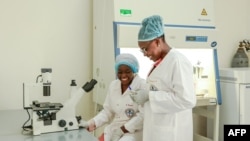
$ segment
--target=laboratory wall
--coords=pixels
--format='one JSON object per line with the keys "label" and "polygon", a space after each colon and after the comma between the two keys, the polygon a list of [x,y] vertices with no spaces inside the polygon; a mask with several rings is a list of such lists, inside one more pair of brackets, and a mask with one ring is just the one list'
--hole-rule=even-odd
{"label": "laboratory wall", "polygon": [[[70,84],[71,80],[75,78],[78,87],[81,87],[84,83],[92,78],[92,0],[0,0],[0,110],[18,109],[22,109],[23,105],[23,83],[36,83],[36,77],[41,74],[41,68],[52,68],[52,80],[50,102],[58,102],[62,103],[69,98]],[[93,113],[92,98],[91,92],[83,96],[77,106],[77,113],[82,115],[86,118],[90,118]]]}
{"label": "laboratory wall", "polygon": [[[247,38],[250,39],[250,25],[249,27],[250,23],[250,17],[249,12],[250,10],[248,6],[247,8],[249,9],[246,11],[247,19],[246,17],[247,21],[247,29],[246,27],[247,33]],[[247,0],[246,5],[250,5],[250,1],[248,1]],[[249,57],[250,57],[250,56],[249,55]]]}
{"label": "laboratory wall", "polygon": [[[15,109],[21,109],[23,105],[23,96],[22,83],[35,83],[37,76],[41,74],[41,68],[52,68],[51,101],[63,102],[69,98],[70,83],[71,79],[75,79],[79,87],[92,78],[92,30],[93,0],[0,0],[0,110]],[[218,43],[218,55],[219,67],[230,67],[232,58],[237,49],[239,42],[244,39],[250,39],[250,17],[248,14],[250,10],[247,6],[250,4],[249,0],[217,0],[215,3],[215,14]],[[91,92],[82,97],[81,101],[78,105],[77,112],[89,119],[94,113],[94,105],[92,101]]]}
{"label": "laboratory wall", "polygon": [[231,63],[234,55],[235,54],[238,47],[240,41],[244,39],[250,39],[250,30],[249,26],[250,22],[249,14],[250,10],[248,6],[250,3],[248,0],[237,0],[239,1],[231,0],[216,0],[215,3],[215,12],[216,24],[218,43],[218,51],[219,67],[231,67]]}

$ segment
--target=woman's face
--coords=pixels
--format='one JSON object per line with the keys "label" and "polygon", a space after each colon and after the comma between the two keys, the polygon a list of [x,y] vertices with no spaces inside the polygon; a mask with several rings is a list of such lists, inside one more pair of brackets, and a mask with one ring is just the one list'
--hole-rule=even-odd
{"label": "woman's face", "polygon": [[140,46],[141,51],[144,55],[145,56],[146,56],[151,60],[155,62],[156,61],[160,58],[161,51],[159,46],[159,42],[160,43],[158,39],[155,39],[151,41],[142,42],[138,42],[139,48]]}
{"label": "woman's face", "polygon": [[125,65],[120,65],[118,69],[117,76],[120,81],[121,81],[122,85],[130,85],[130,84],[132,81],[134,77],[134,74],[132,70],[129,66]]}

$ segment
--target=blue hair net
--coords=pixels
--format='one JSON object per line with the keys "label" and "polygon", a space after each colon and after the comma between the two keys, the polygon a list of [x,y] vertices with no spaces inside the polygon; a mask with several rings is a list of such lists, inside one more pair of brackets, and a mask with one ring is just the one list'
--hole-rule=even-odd
{"label": "blue hair net", "polygon": [[133,73],[137,73],[139,69],[139,64],[137,59],[134,55],[126,53],[122,53],[124,54],[120,54],[116,57],[115,64],[115,71],[118,72],[118,69],[120,65],[126,65],[130,67],[133,72]]}
{"label": "blue hair net", "polygon": [[150,41],[163,35],[164,34],[164,30],[162,18],[158,15],[155,15],[148,17],[143,20],[142,22],[142,26],[139,31],[138,36],[138,41]]}

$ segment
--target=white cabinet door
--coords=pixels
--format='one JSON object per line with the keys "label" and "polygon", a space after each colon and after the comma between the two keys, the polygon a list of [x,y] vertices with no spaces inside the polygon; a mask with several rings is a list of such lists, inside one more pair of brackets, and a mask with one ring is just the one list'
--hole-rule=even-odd
{"label": "white cabinet door", "polygon": [[241,84],[240,87],[240,124],[250,124],[250,84]]}
{"label": "white cabinet door", "polygon": [[222,101],[222,105],[220,105],[220,123],[225,124],[239,124],[239,115],[240,111],[239,102],[239,84],[225,82],[221,82],[221,87]]}
{"label": "white cabinet door", "polygon": [[240,112],[239,101],[239,84],[232,83],[226,82],[221,82],[220,85],[221,87],[222,103],[220,106],[219,119],[219,140],[221,141],[225,140],[223,139],[224,135],[224,125],[233,124],[238,124],[240,123],[239,110]]}

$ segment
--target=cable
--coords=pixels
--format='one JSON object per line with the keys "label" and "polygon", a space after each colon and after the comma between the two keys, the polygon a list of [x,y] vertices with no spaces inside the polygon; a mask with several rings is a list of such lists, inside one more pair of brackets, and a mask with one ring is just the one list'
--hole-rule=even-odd
{"label": "cable", "polygon": [[27,108],[26,110],[28,114],[28,120],[24,123],[22,127],[23,129],[23,131],[32,131],[32,125],[26,126],[25,126],[31,119],[30,113],[29,112]]}

